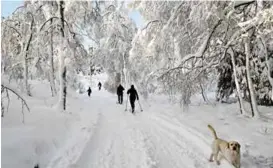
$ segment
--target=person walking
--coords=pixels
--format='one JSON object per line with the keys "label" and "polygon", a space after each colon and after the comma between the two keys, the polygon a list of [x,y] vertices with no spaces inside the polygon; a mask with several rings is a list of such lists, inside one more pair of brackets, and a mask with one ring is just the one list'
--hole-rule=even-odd
{"label": "person walking", "polygon": [[101,90],[101,86],[102,86],[101,82],[98,83],[99,90]]}
{"label": "person walking", "polygon": [[134,89],[134,85],[131,85],[131,87],[127,92],[127,94],[131,95],[129,97],[132,110],[132,113],[134,113],[135,107],[135,101],[136,99],[139,100],[139,97],[137,92],[135,88]]}
{"label": "person walking", "polygon": [[118,102],[120,104],[124,103],[123,102],[123,91],[125,90],[123,86],[120,84],[117,88]]}
{"label": "person walking", "polygon": [[87,91],[88,93],[89,98],[92,92],[91,88],[89,87]]}

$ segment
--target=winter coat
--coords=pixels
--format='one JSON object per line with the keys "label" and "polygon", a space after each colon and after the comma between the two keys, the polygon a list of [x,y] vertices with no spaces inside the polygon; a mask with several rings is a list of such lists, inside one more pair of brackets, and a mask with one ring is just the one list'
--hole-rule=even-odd
{"label": "winter coat", "polygon": [[117,89],[117,95],[122,95],[123,94],[123,90],[125,90],[122,85],[119,85]]}
{"label": "winter coat", "polygon": [[129,96],[130,100],[135,100],[135,99],[139,100],[138,94],[134,87],[135,86],[131,86],[131,87],[127,92],[127,94],[130,94],[130,98]]}

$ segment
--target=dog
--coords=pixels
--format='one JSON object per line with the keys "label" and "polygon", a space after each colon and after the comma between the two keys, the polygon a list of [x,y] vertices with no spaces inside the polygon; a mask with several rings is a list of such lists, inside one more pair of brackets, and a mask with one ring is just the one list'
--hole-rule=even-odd
{"label": "dog", "polygon": [[[213,157],[217,164],[218,165],[220,165],[220,161],[222,158],[223,157],[231,163],[234,167],[239,168],[240,168],[240,145],[238,142],[234,141],[232,141],[228,142],[222,139],[218,138],[215,129],[210,125],[208,125],[208,128],[212,131],[214,138],[214,140],[212,144],[212,152],[209,159],[210,162],[213,162]],[[219,151],[221,155],[220,158],[218,157],[219,153]]]}

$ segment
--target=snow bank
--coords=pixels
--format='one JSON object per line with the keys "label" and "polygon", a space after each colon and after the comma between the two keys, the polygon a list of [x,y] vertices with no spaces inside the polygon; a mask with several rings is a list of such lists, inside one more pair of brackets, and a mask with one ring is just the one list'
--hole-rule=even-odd
{"label": "snow bank", "polygon": [[200,148],[204,150],[204,152],[209,158],[210,143],[212,142],[213,138],[212,134],[207,127],[207,124],[211,124],[216,130],[219,137],[228,140],[237,140],[241,145],[241,162],[243,168],[273,168],[273,118],[272,107],[263,107],[259,106],[259,110],[261,111],[261,118],[257,120],[250,118],[240,116],[237,103],[229,104],[222,104],[213,101],[214,93],[210,93],[209,96],[211,100],[211,104],[209,105],[204,104],[201,97],[195,97],[187,111],[183,111],[178,105],[169,104],[167,97],[161,96],[154,96],[152,100],[148,103],[145,103],[146,109],[145,111],[149,111],[151,115],[159,117],[163,121],[177,125],[184,133],[188,137]]}
{"label": "snow bank", "polygon": [[[16,96],[10,94],[11,103],[8,112],[6,112],[1,124],[2,129],[2,162],[1,167],[16,167],[25,168],[34,167],[35,163],[39,163],[40,167],[47,167],[53,158],[58,157],[59,152],[67,147],[64,146],[70,146],[76,144],[72,141],[82,136],[85,136],[88,129],[91,126],[96,122],[97,117],[97,113],[90,113],[90,109],[89,104],[82,101],[87,98],[86,95],[77,95],[74,90],[68,89],[67,110],[65,113],[57,111],[54,106],[57,101],[58,97],[52,98],[50,92],[50,84],[45,81],[31,81],[32,91],[33,97],[24,96],[30,108],[30,112],[24,111],[25,116],[24,123],[22,121],[21,103]],[[82,147],[78,147],[78,150],[82,150]]]}

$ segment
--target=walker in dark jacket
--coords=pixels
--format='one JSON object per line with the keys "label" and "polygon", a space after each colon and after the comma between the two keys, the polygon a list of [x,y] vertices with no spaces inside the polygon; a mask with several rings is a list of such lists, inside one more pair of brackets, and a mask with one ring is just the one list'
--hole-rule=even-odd
{"label": "walker in dark jacket", "polygon": [[87,91],[88,93],[89,98],[92,92],[91,88],[89,87]]}
{"label": "walker in dark jacket", "polygon": [[122,85],[120,84],[117,88],[118,102],[120,104],[124,103],[123,102],[123,91],[124,89]]}
{"label": "walker in dark jacket", "polygon": [[101,85],[100,81],[98,84],[99,90],[101,90],[102,83]]}
{"label": "walker in dark jacket", "polygon": [[134,89],[134,85],[131,85],[131,87],[127,92],[127,94],[130,94],[129,99],[130,99],[130,103],[132,108],[132,113],[134,113],[135,105],[136,104],[134,104],[136,99],[139,100],[138,94],[135,88]]}

